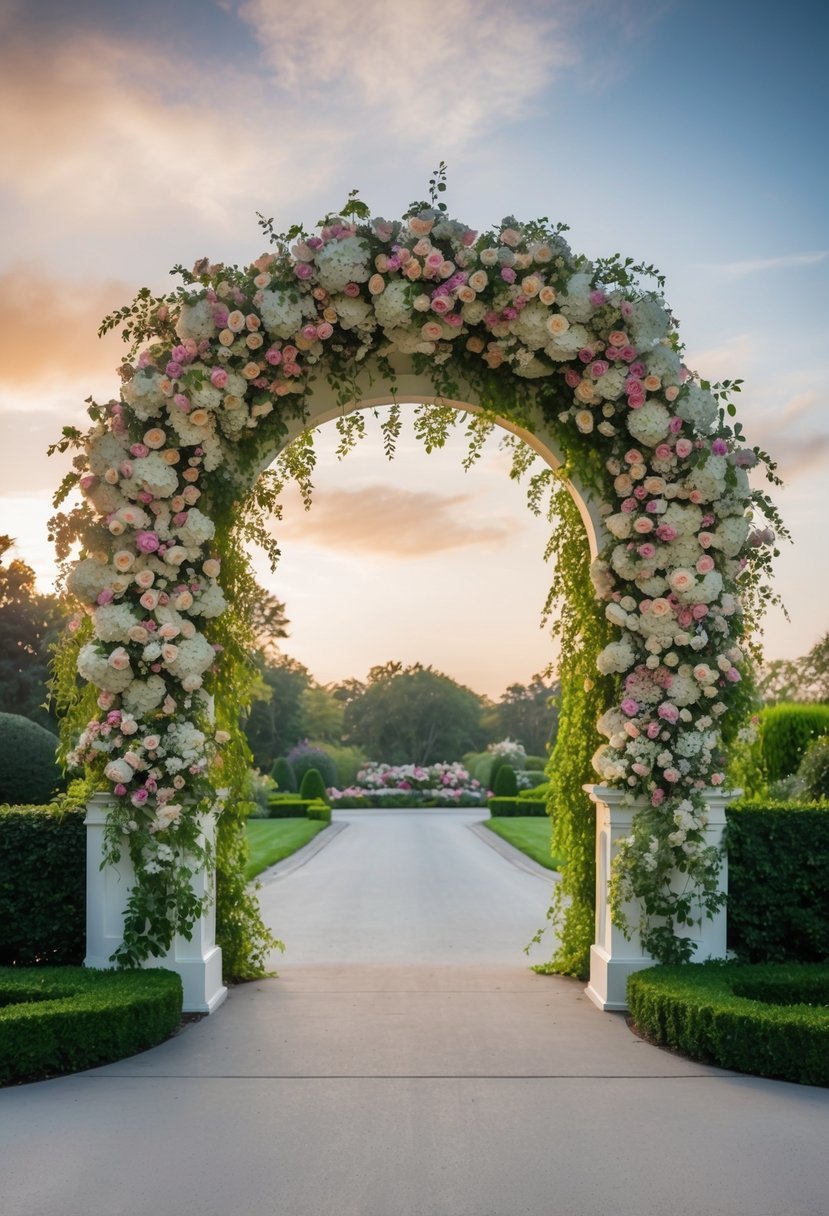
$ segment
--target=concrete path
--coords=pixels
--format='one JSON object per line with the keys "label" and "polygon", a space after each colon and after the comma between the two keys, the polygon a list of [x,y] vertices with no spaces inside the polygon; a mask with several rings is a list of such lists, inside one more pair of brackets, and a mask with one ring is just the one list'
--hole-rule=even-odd
{"label": "concrete path", "polygon": [[[825,1216],[829,1211],[829,1092],[702,1068],[633,1037],[622,1016],[598,1013],[576,981],[536,976],[520,961],[526,923],[534,928],[550,882],[514,865],[469,830],[469,816],[349,816],[349,826],[304,865],[290,863],[266,886],[264,903],[291,947],[280,978],[234,988],[221,1011],[150,1052],[83,1074],[0,1092],[0,1212],[5,1216],[456,1216]],[[519,946],[502,930],[504,889],[515,897]],[[379,917],[394,927],[378,941],[372,937]],[[464,914],[457,892],[466,888],[475,915]],[[384,917],[375,904],[380,895],[390,902]],[[475,892],[477,871],[490,893]],[[443,872],[450,850],[456,873]]]}

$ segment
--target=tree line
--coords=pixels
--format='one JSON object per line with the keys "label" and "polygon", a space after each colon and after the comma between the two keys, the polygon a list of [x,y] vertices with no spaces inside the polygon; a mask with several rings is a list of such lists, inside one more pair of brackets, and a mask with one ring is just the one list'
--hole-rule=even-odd
{"label": "tree line", "polygon": [[[427,665],[390,662],[372,667],[364,680],[352,678],[322,686],[306,666],[281,651],[280,643],[289,635],[285,604],[263,590],[253,617],[257,678],[244,726],[256,768],[268,773],[277,757],[285,755],[305,738],[324,745],[357,748],[373,761],[426,764],[460,759],[465,753],[483,750],[489,742],[510,738],[522,743],[528,753],[543,756],[555,735],[557,682],[539,675],[526,684],[512,683],[496,703]],[[57,597],[37,592],[33,569],[10,554],[14,543],[9,536],[0,536],[0,711],[20,714],[56,731],[58,722],[48,702],[49,650],[66,623],[67,610]]]}

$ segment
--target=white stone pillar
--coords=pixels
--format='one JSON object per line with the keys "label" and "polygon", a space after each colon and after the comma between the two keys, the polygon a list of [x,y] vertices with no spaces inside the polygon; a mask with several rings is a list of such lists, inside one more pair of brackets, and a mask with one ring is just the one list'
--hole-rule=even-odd
{"label": "white stone pillar", "polygon": [[[123,918],[129,894],[136,878],[126,847],[117,865],[107,864],[100,868],[104,857],[104,830],[111,799],[106,793],[94,794],[87,806],[87,898],[85,967],[112,969],[111,956],[123,941]],[[142,965],[148,968],[164,968],[178,973],[183,981],[183,1012],[213,1013],[228,995],[222,981],[221,949],[215,944],[215,874],[202,870],[195,873],[191,883],[198,898],[210,889],[212,897],[209,906],[194,926],[192,937],[189,941],[181,935],[176,936],[167,955],[146,960]],[[203,815],[202,830],[212,844],[215,836],[215,815]]]}
{"label": "white stone pillar", "polygon": [[[618,841],[630,835],[634,816],[642,803],[628,803],[625,790],[597,786],[584,786],[596,807],[596,938],[590,952],[590,974],[587,995],[602,1010],[627,1010],[626,987],[629,974],[653,965],[654,960],[643,948],[636,927],[639,920],[639,910],[635,903],[625,905],[624,912],[633,932],[629,940],[612,921],[609,904],[609,884],[612,862],[618,850]],[[726,958],[727,917],[725,904],[712,919],[704,918],[702,924],[681,928],[680,934],[698,943],[692,959],[696,962]],[[709,816],[705,836],[707,845],[719,848],[722,844],[725,822],[725,807],[742,791],[726,791],[712,788],[703,791]],[[718,889],[727,893],[727,856],[723,856]],[[676,873],[677,890],[684,884],[687,876]]]}

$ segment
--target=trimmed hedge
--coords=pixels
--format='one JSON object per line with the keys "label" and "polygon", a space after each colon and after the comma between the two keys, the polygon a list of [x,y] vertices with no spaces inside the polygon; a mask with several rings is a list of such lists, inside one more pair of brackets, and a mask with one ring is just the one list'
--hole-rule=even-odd
{"label": "trimmed hedge", "polygon": [[759,800],[742,800],[727,808],[726,842],[729,868],[728,946],[745,962],[829,962],[829,909],[827,905],[827,876],[829,872],[829,806],[816,804],[775,803]]}
{"label": "trimmed hedge", "polygon": [[813,1085],[829,1086],[829,965],[785,964],[748,965],[726,962],[653,967],[630,976],[627,988],[628,1006],[637,1029],[658,1044],[679,1050],[697,1060],[756,1075]]}
{"label": "trimmed hedge", "polygon": [[497,797],[515,797],[518,792],[516,773],[514,767],[507,763],[501,763],[498,767],[493,780],[491,777],[493,794]]}
{"label": "trimmed hedge", "polygon": [[321,800],[317,800],[309,805],[307,811],[307,819],[314,821],[319,821],[327,823],[331,823],[332,812],[330,807]]}
{"label": "trimmed hedge", "polygon": [[29,804],[46,802],[62,784],[62,774],[56,760],[58,738],[40,725],[22,716],[8,713],[0,713],[0,803]]}
{"label": "trimmed hedge", "polygon": [[296,775],[290,762],[284,757],[279,757],[274,763],[270,774],[279,791],[285,793],[297,793],[298,785]]}
{"label": "trimmed hedge", "polygon": [[293,818],[306,818],[308,808],[314,800],[301,798],[294,794],[272,794],[268,799],[268,808],[267,817],[272,819]]}
{"label": "trimmed hedge", "polygon": [[86,833],[83,808],[63,810],[54,805],[41,806],[0,806],[0,965],[73,964],[82,962],[85,951],[86,881]]}
{"label": "trimmed hedge", "polygon": [[494,797],[487,800],[491,816],[498,817],[542,816],[547,814],[546,800],[531,799],[518,796],[514,798],[502,797]]}
{"label": "trimmed hedge", "polygon": [[824,735],[829,735],[829,705],[818,703],[781,703],[763,709],[760,715],[760,735],[762,756],[768,782],[774,782],[797,772],[801,761],[810,743]]}
{"label": "trimmed hedge", "polygon": [[180,976],[161,969],[102,971],[68,967],[64,968],[0,968],[0,1084],[93,1067],[124,1058],[159,1043],[171,1035],[181,1022],[182,990]]}

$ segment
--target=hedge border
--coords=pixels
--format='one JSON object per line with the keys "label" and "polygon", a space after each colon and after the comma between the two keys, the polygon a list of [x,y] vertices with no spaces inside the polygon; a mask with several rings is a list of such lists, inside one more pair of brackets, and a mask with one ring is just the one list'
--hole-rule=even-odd
{"label": "hedge border", "polygon": [[0,972],[0,1084],[73,1072],[119,1060],[155,1045],[169,1037],[180,1026],[182,1011],[182,986],[178,974],[158,968],[126,971],[105,971],[73,967],[1,967]]}
{"label": "hedge border", "polygon": [[513,797],[497,796],[489,799],[487,804],[492,817],[514,817],[535,816],[540,817],[548,814],[546,801],[538,801],[518,796]]}
{"label": "hedge border", "polygon": [[627,987],[628,1006],[636,1028],[656,1044],[678,1050],[696,1060],[755,1075],[810,1085],[829,1086],[829,964],[784,963],[751,965],[726,961],[678,966],[658,966],[630,975]]}

